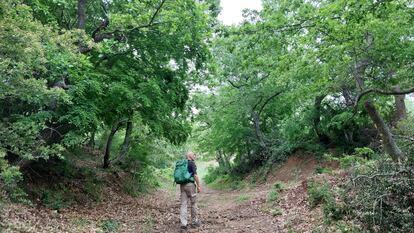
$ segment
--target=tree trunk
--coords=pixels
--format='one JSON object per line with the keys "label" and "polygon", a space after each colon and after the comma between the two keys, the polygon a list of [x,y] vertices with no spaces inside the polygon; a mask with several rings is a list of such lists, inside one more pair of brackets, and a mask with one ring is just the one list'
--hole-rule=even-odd
{"label": "tree trunk", "polygon": [[81,29],[85,29],[86,17],[86,1],[88,0],[78,0],[78,7],[77,11],[78,15],[78,28]]}
{"label": "tree trunk", "polygon": [[116,122],[113,126],[107,140],[106,147],[105,151],[104,160],[103,168],[108,168],[110,164],[110,155],[112,144],[113,138],[116,132],[118,131],[120,122]]}
{"label": "tree trunk", "polygon": [[[395,107],[391,125],[394,127],[397,126],[398,122],[406,118],[407,116],[407,111],[405,103],[405,95],[394,95],[395,105]],[[401,89],[400,86],[397,86],[393,89],[398,92],[402,90]]]}
{"label": "tree trunk", "polygon": [[389,154],[393,160],[393,161],[398,162],[402,161],[404,156],[403,155],[401,151],[397,145],[394,139],[389,127],[388,126],[380,115],[373,103],[369,100],[367,100],[364,104],[366,110],[371,119],[374,123],[376,127],[380,134],[381,138],[383,142],[385,152]]}
{"label": "tree trunk", "polygon": [[325,134],[321,132],[319,128],[321,113],[321,105],[323,100],[325,96],[317,96],[315,97],[314,108],[314,116],[313,120],[315,133],[317,134],[319,141],[319,142],[325,144],[323,145],[328,145],[330,142],[330,138]]}
{"label": "tree trunk", "polygon": [[255,111],[253,111],[252,116],[253,121],[254,125],[255,132],[260,146],[264,149],[266,149],[266,145],[264,135],[262,131],[261,132],[260,123],[260,118],[259,114]]}
{"label": "tree trunk", "polygon": [[133,129],[133,123],[132,121],[128,121],[127,123],[124,140],[117,158],[114,162],[119,162],[123,163],[125,159],[125,158],[129,151],[129,147],[132,133]]}
{"label": "tree trunk", "polygon": [[344,98],[346,106],[351,107],[352,105],[353,107],[355,103],[354,102],[354,98],[352,96],[351,92],[348,87],[344,85],[344,86],[341,87],[342,90],[342,94]]}
{"label": "tree trunk", "polygon": [[[381,116],[376,109],[373,103],[369,99],[365,101],[364,106],[367,112],[371,119],[374,123],[381,137],[385,152],[389,154],[393,161],[398,162],[403,161],[404,157],[401,151],[395,141],[389,127],[385,122]],[[361,92],[362,90],[363,92],[365,84],[363,78],[365,72],[370,63],[370,59],[366,58],[359,61],[355,64],[354,71],[354,76],[357,86]],[[372,47],[373,38],[371,33],[367,33],[366,38],[367,46],[367,50],[370,50]]]}

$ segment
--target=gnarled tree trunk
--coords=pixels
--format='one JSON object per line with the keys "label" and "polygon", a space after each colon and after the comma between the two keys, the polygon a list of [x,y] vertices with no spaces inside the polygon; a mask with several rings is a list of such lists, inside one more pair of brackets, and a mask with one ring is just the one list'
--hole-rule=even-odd
{"label": "gnarled tree trunk", "polygon": [[320,122],[321,112],[322,102],[325,96],[320,95],[322,96],[317,96],[315,97],[314,108],[314,113],[313,120],[315,133],[317,134],[320,143],[327,145],[330,143],[330,138],[320,130],[319,126]]}
{"label": "gnarled tree trunk", "polygon": [[128,154],[130,147],[130,142],[133,129],[133,123],[132,121],[128,121],[126,127],[125,135],[124,140],[117,158],[114,162],[117,163],[123,163],[127,154]]}
{"label": "gnarled tree trunk", "polygon": [[120,122],[117,121],[113,126],[111,129],[110,133],[107,140],[106,147],[105,151],[104,158],[103,168],[108,168],[110,164],[110,155],[113,139],[114,135],[115,135],[119,128]]}
{"label": "gnarled tree trunk", "polygon": [[264,149],[266,149],[266,146],[265,137],[261,129],[260,124],[260,118],[259,114],[255,111],[253,111],[252,116],[252,118],[254,126],[256,137],[258,141],[260,146]]}
{"label": "gnarled tree trunk", "polygon": [[365,100],[364,106],[368,114],[374,123],[376,127],[380,134],[384,148],[385,152],[389,154],[393,160],[394,161],[399,162],[403,160],[403,154],[397,145],[390,130],[390,129],[378,112],[375,107],[371,100],[367,100],[366,102]]}

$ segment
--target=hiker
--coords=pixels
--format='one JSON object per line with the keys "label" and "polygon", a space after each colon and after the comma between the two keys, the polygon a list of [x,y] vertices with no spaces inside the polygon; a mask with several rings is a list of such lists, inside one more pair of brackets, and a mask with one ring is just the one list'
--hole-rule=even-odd
{"label": "hiker", "polygon": [[190,181],[182,184],[180,184],[180,197],[181,203],[180,212],[180,216],[181,232],[186,232],[188,225],[188,212],[187,210],[188,200],[190,200],[191,206],[191,227],[196,228],[202,224],[198,218],[197,211],[197,192],[200,193],[202,192],[202,187],[199,178],[197,174],[197,169],[196,165],[194,161],[196,157],[193,152],[189,151],[186,155],[186,158],[188,162],[188,171],[193,179],[190,179]]}

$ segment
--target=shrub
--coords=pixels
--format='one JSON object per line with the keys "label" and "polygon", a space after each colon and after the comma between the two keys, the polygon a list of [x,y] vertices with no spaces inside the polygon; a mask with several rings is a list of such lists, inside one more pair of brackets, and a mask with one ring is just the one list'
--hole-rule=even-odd
{"label": "shrub", "polygon": [[209,184],[209,186],[215,189],[224,190],[237,190],[242,189],[245,187],[245,183],[237,177],[228,175],[222,175],[214,180],[213,182]]}
{"label": "shrub", "polygon": [[4,158],[5,155],[4,152],[0,151],[0,189],[6,191],[4,192],[8,195],[7,196],[11,201],[24,203],[28,204],[29,202],[27,198],[27,195],[19,185],[20,182],[23,181],[23,177],[18,167],[14,166],[10,166]]}
{"label": "shrub", "polygon": [[73,196],[71,194],[67,188],[61,187],[48,190],[50,189],[40,191],[42,192],[41,202],[48,208],[54,210],[58,210],[66,208],[70,206],[74,200]]}
{"label": "shrub", "polygon": [[337,220],[341,220],[348,212],[348,208],[345,204],[336,202],[334,198],[328,198],[324,204],[323,205],[323,211],[325,223],[329,224],[332,220],[337,221]]}
{"label": "shrub", "polygon": [[313,208],[317,206],[318,204],[325,203],[331,199],[332,198],[332,194],[329,189],[329,185],[327,184],[321,184],[317,182],[313,181],[309,181],[308,184],[308,195],[310,207]]}
{"label": "shrub", "polygon": [[207,168],[207,173],[204,177],[204,179],[203,179],[206,184],[210,184],[217,180],[217,179],[226,174],[222,168],[218,167],[211,167],[211,166]]}
{"label": "shrub", "polygon": [[272,185],[272,188],[268,194],[267,199],[268,202],[274,202],[279,200],[280,196],[280,190],[281,192],[284,188],[284,183],[280,181],[278,181]]}
{"label": "shrub", "polygon": [[414,166],[406,164],[402,165],[395,164],[390,161],[381,161],[375,162],[375,166],[367,169],[366,167],[356,168],[347,188],[347,193],[346,204],[353,210],[353,214],[358,220],[362,222],[362,226],[366,231],[387,232],[411,232],[414,227],[414,171]]}
{"label": "shrub", "polygon": [[131,176],[125,180],[123,185],[125,192],[134,197],[138,196],[142,193],[147,193],[152,190],[160,186],[160,184],[158,178],[155,173],[155,168],[151,166],[146,166],[139,169],[141,170],[131,172]]}
{"label": "shrub", "polygon": [[84,190],[87,195],[95,201],[99,202],[102,201],[103,191],[103,182],[95,178],[87,178],[84,185]]}
{"label": "shrub", "polygon": [[345,169],[354,166],[361,164],[363,164],[364,159],[358,156],[352,155],[345,155],[345,156],[339,159],[340,164],[341,168]]}
{"label": "shrub", "polygon": [[355,149],[354,155],[355,155],[362,158],[369,159],[373,159],[375,155],[375,152],[371,149],[367,147],[363,147],[361,148],[355,148],[354,151]]}

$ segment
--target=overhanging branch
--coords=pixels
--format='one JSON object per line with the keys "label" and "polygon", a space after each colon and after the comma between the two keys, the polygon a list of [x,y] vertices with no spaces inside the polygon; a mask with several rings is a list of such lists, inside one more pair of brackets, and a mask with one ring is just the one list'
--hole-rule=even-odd
{"label": "overhanging branch", "polygon": [[377,89],[369,89],[364,91],[359,94],[356,100],[355,107],[356,107],[361,99],[366,95],[373,93],[381,94],[382,95],[403,95],[407,94],[414,93],[414,88],[409,89],[400,91],[385,91]]}

